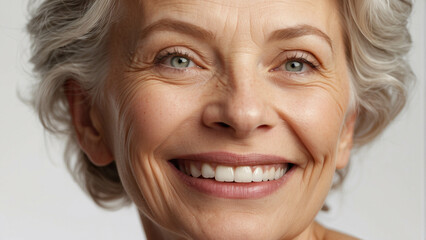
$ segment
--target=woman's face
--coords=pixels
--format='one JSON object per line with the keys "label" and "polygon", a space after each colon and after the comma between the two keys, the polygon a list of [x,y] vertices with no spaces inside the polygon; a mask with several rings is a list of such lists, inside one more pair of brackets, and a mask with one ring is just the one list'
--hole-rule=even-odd
{"label": "woman's face", "polygon": [[124,16],[117,25],[111,46],[113,53],[113,62],[106,88],[106,109],[103,113],[106,144],[112,152],[125,188],[140,210],[145,223],[152,221],[163,230],[169,239],[178,235],[196,239],[290,239],[309,235],[311,223],[321,207],[330,188],[335,169],[346,165],[351,144],[353,118],[346,118],[349,102],[349,84],[338,7],[336,1],[251,0],[218,0],[200,1],[178,0],[146,0],[138,2],[123,1]]}

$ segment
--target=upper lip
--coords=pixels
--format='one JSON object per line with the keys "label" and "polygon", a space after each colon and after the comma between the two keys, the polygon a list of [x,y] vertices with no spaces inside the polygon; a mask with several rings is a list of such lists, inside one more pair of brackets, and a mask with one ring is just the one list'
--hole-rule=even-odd
{"label": "upper lip", "polygon": [[180,160],[187,160],[204,162],[209,163],[209,162],[218,164],[229,165],[243,165],[248,166],[253,165],[276,164],[286,163],[290,163],[288,160],[282,157],[274,155],[260,154],[258,153],[240,154],[225,152],[209,152],[205,153],[191,154],[179,156],[173,159]]}

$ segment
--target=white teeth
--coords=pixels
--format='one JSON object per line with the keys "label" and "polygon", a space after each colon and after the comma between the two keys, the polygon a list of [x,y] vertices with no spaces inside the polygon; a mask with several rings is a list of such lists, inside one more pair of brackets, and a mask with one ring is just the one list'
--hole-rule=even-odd
{"label": "white teeth", "polygon": [[192,176],[196,178],[199,178],[197,177],[201,176],[201,171],[194,165],[196,164],[191,163],[190,166],[190,171]]}
{"label": "white teeth", "polygon": [[253,178],[253,174],[251,168],[252,167],[244,166],[242,167],[237,167],[235,170],[235,182],[252,182]]}
{"label": "white teeth", "polygon": [[275,174],[275,169],[276,168],[272,167],[267,171],[268,180],[274,180]]}
{"label": "white teeth", "polygon": [[263,178],[263,171],[261,167],[256,167],[254,171],[253,172],[253,182],[261,182]]}
{"label": "white teeth", "polygon": [[264,170],[266,171],[263,171],[262,181],[268,181],[269,179],[269,174],[268,176],[269,171],[268,170]]}
{"label": "white teeth", "polygon": [[215,170],[208,164],[202,164],[202,167],[201,172],[203,177],[206,178],[215,178]]}
{"label": "white teeth", "polygon": [[215,179],[216,181],[229,182],[233,182],[234,180],[234,172],[233,167],[219,165],[219,166],[216,167],[215,175]]}
{"label": "white teeth", "polygon": [[279,168],[275,171],[274,178],[275,180],[279,179],[281,177],[280,172],[281,172]]}
{"label": "white teeth", "polygon": [[217,166],[206,163],[198,163],[187,161],[185,162],[180,162],[178,165],[178,169],[187,175],[197,178],[201,176],[204,178],[213,178],[217,181],[224,182],[235,182],[244,183],[255,182],[270,181],[279,179],[284,176],[288,169],[288,165],[286,164],[280,165],[276,164],[272,165],[244,166],[231,166],[217,165]]}

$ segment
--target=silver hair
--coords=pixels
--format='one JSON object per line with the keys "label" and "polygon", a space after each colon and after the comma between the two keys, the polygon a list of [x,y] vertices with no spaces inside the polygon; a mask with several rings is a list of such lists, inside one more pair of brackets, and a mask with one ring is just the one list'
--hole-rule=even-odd
{"label": "silver hair", "polygon": [[[67,80],[74,79],[90,94],[89,105],[102,99],[102,85],[105,81],[110,58],[107,43],[112,24],[119,20],[118,0],[45,0],[38,7],[34,7],[27,28],[31,38],[32,48],[32,56],[31,61],[34,65],[34,72],[38,80],[33,91],[32,102],[44,127],[49,131],[67,136],[68,142],[65,157],[68,168],[76,180],[98,205],[107,208],[118,207],[131,202],[122,185],[115,163],[102,167],[94,166],[79,147],[72,123],[63,87]],[[339,0],[342,25],[344,32],[346,51],[354,105],[357,115],[354,137],[355,146],[361,146],[371,141],[382,132],[387,125],[397,116],[406,103],[408,88],[414,78],[406,57],[411,45],[411,38],[406,24],[411,13],[412,5],[411,0]],[[342,180],[345,173],[339,172]]]}

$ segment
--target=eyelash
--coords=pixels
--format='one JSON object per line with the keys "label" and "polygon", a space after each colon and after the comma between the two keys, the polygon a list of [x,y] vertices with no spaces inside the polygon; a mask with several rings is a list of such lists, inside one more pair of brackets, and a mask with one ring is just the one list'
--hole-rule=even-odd
{"label": "eyelash", "polygon": [[[164,66],[164,63],[163,63],[166,58],[173,56],[178,56],[186,58],[193,62],[193,58],[189,53],[181,51],[182,50],[175,48],[177,49],[168,50],[164,53],[160,54],[154,58],[154,64],[157,66]],[[172,69],[178,71],[183,71],[187,70],[185,68],[181,69],[174,68],[166,66],[168,67],[166,68]]]}
{"label": "eyelash", "polygon": [[[186,71],[188,69],[184,68],[180,69],[167,66],[164,66],[164,60],[169,57],[174,56],[178,56],[186,58],[193,62],[194,62],[193,57],[188,53],[181,50],[177,48],[173,48],[175,49],[168,50],[164,53],[160,54],[154,58],[154,65],[168,68],[170,70],[180,72]],[[308,65],[312,70],[317,71],[319,70],[320,66],[320,65],[317,60],[312,61],[308,60],[311,57],[305,52],[295,52],[294,54],[284,59],[279,66],[270,71],[274,71],[282,66],[288,62],[292,61],[296,61],[301,62]],[[294,73],[287,71],[285,71],[289,74],[301,74],[299,73]],[[307,70],[308,72],[311,70]]]}
{"label": "eyelash", "polygon": [[[301,62],[308,65],[311,69],[316,71],[319,69],[320,65],[318,61],[316,60],[311,61],[307,59],[311,58],[308,53],[304,52],[295,52],[294,54],[288,57],[286,57],[279,67],[288,62],[295,61]],[[292,74],[296,74],[294,73],[289,73]]]}

